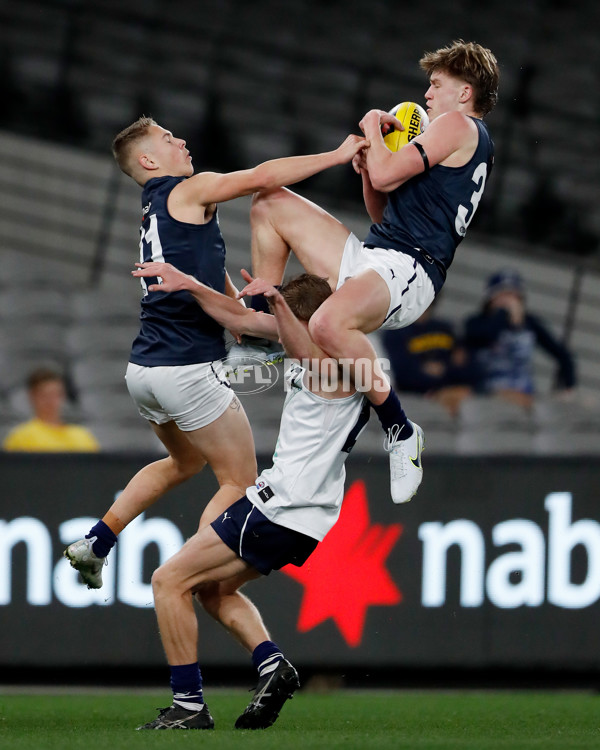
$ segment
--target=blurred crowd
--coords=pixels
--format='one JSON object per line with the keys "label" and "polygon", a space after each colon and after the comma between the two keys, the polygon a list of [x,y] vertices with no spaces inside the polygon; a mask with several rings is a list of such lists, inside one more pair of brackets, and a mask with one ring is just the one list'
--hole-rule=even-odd
{"label": "blurred crowd", "polygon": [[382,338],[385,354],[390,361],[392,378],[399,392],[421,394],[439,402],[455,417],[463,400],[472,395],[485,395],[505,399],[527,409],[532,407],[536,394],[534,363],[534,353],[539,347],[556,363],[555,392],[565,397],[572,396],[577,383],[575,362],[569,348],[557,338],[546,322],[528,310],[523,279],[514,269],[503,269],[490,276],[485,287],[480,309],[465,320],[460,327],[436,313],[435,304],[414,324],[404,329],[385,331]]}

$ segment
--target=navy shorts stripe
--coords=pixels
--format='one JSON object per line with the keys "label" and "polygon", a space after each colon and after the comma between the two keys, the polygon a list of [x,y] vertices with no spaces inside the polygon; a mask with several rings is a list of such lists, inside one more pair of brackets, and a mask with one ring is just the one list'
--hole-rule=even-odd
{"label": "navy shorts stripe", "polygon": [[[410,285],[412,283],[417,279],[417,273],[415,272],[413,276],[408,280],[407,285],[400,295],[402,296],[409,291]],[[402,306],[402,302],[389,312],[385,319],[386,321],[398,311]],[[414,260],[413,268],[417,269],[416,268],[417,264],[417,260]]]}

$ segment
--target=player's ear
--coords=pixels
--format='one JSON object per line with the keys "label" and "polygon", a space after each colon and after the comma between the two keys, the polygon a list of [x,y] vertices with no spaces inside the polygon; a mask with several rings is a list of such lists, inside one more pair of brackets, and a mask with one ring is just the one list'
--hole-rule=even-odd
{"label": "player's ear", "polygon": [[465,103],[471,99],[473,94],[473,88],[468,84],[464,84],[460,93],[459,98],[459,103]]}
{"label": "player's ear", "polygon": [[159,168],[159,166],[149,153],[143,153],[138,156],[138,162],[143,169],[148,170],[155,170]]}

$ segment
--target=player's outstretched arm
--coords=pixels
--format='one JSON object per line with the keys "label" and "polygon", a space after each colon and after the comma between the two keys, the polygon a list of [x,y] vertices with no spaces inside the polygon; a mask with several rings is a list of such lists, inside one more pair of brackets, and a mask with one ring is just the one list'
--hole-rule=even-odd
{"label": "player's outstretched arm", "polygon": [[161,282],[147,286],[149,292],[168,292],[188,291],[207,313],[225,328],[243,334],[252,335],[277,340],[278,336],[277,326],[274,316],[262,313],[258,313],[240,304],[238,300],[214,290],[200,282],[192,276],[184,273],[168,263],[148,262],[150,263],[136,263],[136,269],[131,273],[135,277],[157,277]]}
{"label": "player's outstretched arm", "polygon": [[205,205],[223,202],[259,191],[267,190],[293,184],[308,178],[330,167],[349,163],[360,150],[367,147],[368,143],[364,137],[350,134],[337,149],[327,152],[311,155],[287,157],[266,161],[253,168],[224,174],[209,172],[200,173],[183,182],[174,189],[178,191],[178,198],[190,203]]}

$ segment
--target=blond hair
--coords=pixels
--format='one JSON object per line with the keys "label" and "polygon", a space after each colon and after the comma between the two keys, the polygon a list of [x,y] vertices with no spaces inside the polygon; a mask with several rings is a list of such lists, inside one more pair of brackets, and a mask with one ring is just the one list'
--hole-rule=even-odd
{"label": "blond hair", "polygon": [[118,165],[123,172],[129,176],[135,178],[133,172],[133,166],[131,158],[133,147],[144,137],[148,134],[150,127],[158,124],[150,117],[143,116],[121,131],[114,139],[112,145],[112,149],[113,155]]}
{"label": "blond hair", "polygon": [[473,107],[474,111],[483,116],[489,113],[497,103],[499,76],[499,68],[496,58],[490,50],[474,42],[465,42],[461,39],[454,42],[450,45],[433,52],[426,52],[419,62],[421,68],[430,76],[436,71],[442,71],[469,84],[473,89],[474,94]]}

